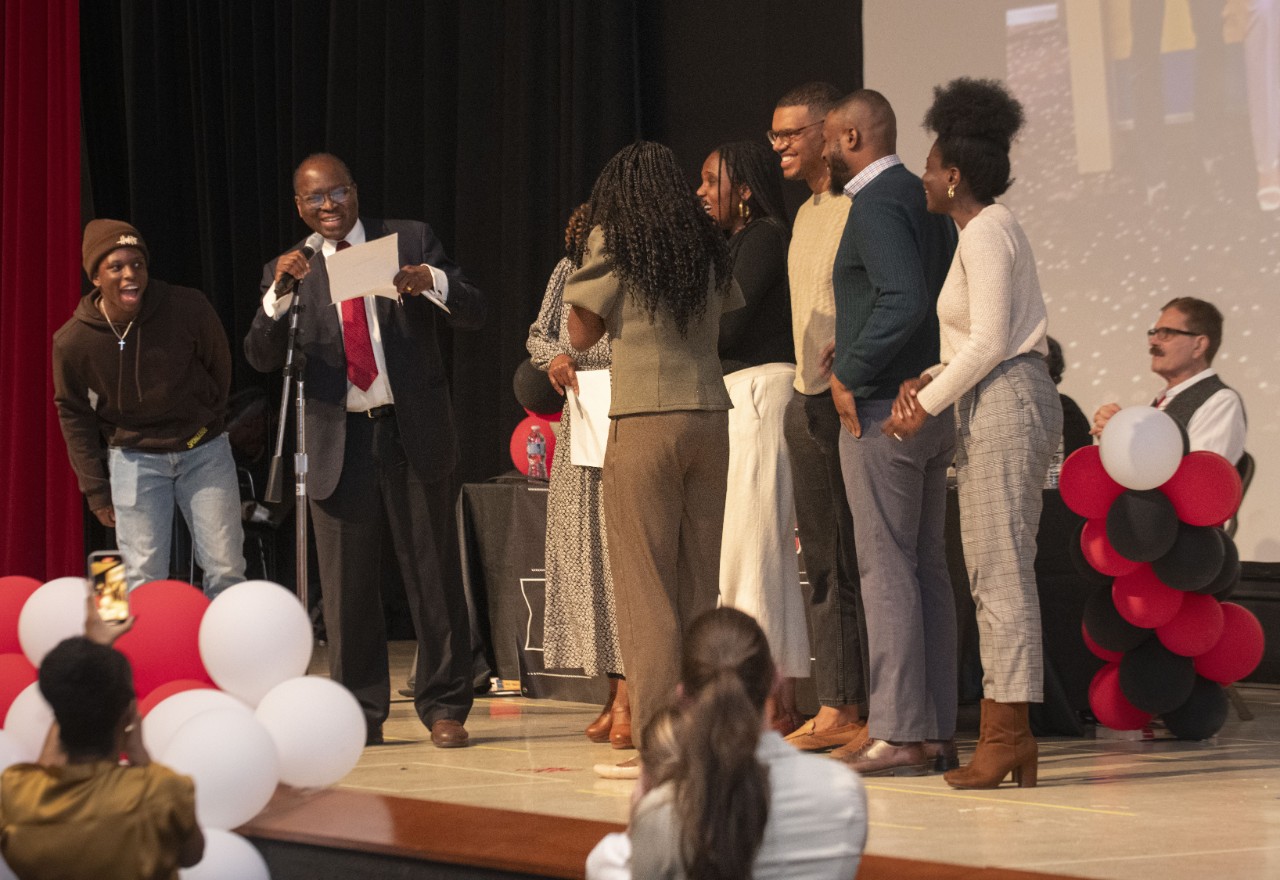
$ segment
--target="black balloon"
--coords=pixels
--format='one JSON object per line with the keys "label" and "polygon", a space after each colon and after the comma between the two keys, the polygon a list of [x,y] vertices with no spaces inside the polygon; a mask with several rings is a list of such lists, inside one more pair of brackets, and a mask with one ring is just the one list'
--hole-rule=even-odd
{"label": "black balloon", "polygon": [[1073,532],[1068,544],[1068,554],[1075,570],[1088,585],[1099,587],[1110,587],[1115,578],[1099,572],[1090,565],[1084,556],[1081,543],[1081,535],[1088,520],[1082,520]]}
{"label": "black balloon", "polygon": [[1224,560],[1220,571],[1210,583],[1204,587],[1200,588],[1197,592],[1213,596],[1221,601],[1229,597],[1234,591],[1242,576],[1242,569],[1238,549],[1231,537],[1222,532],[1222,536],[1224,551]]}
{"label": "black balloon", "polygon": [[546,415],[560,412],[564,404],[564,399],[553,388],[546,373],[534,367],[530,359],[525,359],[517,368],[513,376],[513,391],[521,407],[535,414]]}
{"label": "black balloon", "polygon": [[1193,659],[1175,654],[1164,647],[1158,639],[1149,639],[1125,654],[1120,663],[1119,679],[1122,693],[1136,708],[1154,715],[1170,712],[1183,705],[1191,695],[1196,678]]}
{"label": "black balloon", "polygon": [[1154,489],[1144,491],[1126,490],[1113,503],[1107,514],[1106,523],[1107,537],[1114,549],[1127,559],[1142,562],[1152,562],[1169,551],[1177,538],[1179,521],[1172,503],[1164,493]]}
{"label": "black balloon", "polygon": [[1212,582],[1222,569],[1226,553],[1223,540],[1225,535],[1220,528],[1192,526],[1179,522],[1177,538],[1172,548],[1165,554],[1151,563],[1153,571],[1162,582],[1173,588],[1189,592],[1202,589]]}
{"label": "black balloon", "polygon": [[1090,597],[1085,604],[1083,617],[1085,630],[1098,646],[1111,651],[1126,652],[1138,646],[1152,635],[1153,630],[1136,626],[1123,618],[1115,607],[1110,587],[1098,588]]}
{"label": "black balloon", "polygon": [[1178,708],[1162,716],[1167,727],[1177,738],[1187,740],[1201,740],[1214,736],[1226,722],[1229,712],[1229,701],[1224,688],[1215,682],[1197,675],[1190,697]]}

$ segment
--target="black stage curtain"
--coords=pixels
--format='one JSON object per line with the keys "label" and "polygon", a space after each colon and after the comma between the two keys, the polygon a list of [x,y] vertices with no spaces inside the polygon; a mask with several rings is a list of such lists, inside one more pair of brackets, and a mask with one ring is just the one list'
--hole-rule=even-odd
{"label": "black stage curtain", "polygon": [[85,215],[132,219],[147,239],[155,276],[203,289],[223,317],[236,361],[235,386],[279,383],[249,369],[240,347],[257,305],[261,265],[303,236],[292,202],[291,171],[306,154],[327,149],[346,159],[359,186],[363,214],[426,220],[490,300],[491,320],[480,332],[443,332],[463,446],[462,481],[483,479],[509,469],[509,433],[523,415],[509,389],[549,273],[560,254],[563,223],[610,155],[639,136],[673,146],[694,181],[705,152],[723,140],[764,136],[776,97],[800,82],[821,78],[851,89],[861,84],[861,3],[855,0],[721,0],[693,3],[670,0],[263,0],[84,0],[80,3]]}

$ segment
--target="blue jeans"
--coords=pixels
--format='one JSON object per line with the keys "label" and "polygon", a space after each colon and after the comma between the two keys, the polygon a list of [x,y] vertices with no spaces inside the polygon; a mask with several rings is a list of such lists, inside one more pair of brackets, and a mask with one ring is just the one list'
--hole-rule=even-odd
{"label": "blue jeans", "polygon": [[176,504],[191,531],[196,561],[204,573],[203,590],[211,600],[222,590],[245,579],[239,486],[229,441],[225,433],[187,452],[150,452],[112,447],[109,451],[109,466],[118,544],[126,569],[129,590],[147,582],[169,578],[174,508]]}

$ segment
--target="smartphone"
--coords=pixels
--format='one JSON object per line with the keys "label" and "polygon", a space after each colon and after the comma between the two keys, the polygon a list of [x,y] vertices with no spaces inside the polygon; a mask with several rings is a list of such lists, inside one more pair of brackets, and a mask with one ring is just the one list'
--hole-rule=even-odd
{"label": "smartphone", "polygon": [[108,623],[120,623],[129,617],[130,611],[124,564],[118,551],[96,551],[89,554],[87,563],[88,577],[95,600],[95,606],[101,619]]}

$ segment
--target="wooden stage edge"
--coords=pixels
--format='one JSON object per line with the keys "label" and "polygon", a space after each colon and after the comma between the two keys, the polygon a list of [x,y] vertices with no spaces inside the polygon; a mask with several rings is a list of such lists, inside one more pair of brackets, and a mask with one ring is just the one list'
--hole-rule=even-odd
{"label": "wooden stage edge", "polygon": [[[334,788],[307,792],[281,787],[266,809],[238,832],[250,839],[266,857],[274,880],[335,876],[359,880],[420,880],[426,878],[583,878],[585,857],[603,835],[624,828],[614,823],[450,804]],[[1064,876],[1000,868],[956,865],[866,854],[856,880],[1071,880]]]}

